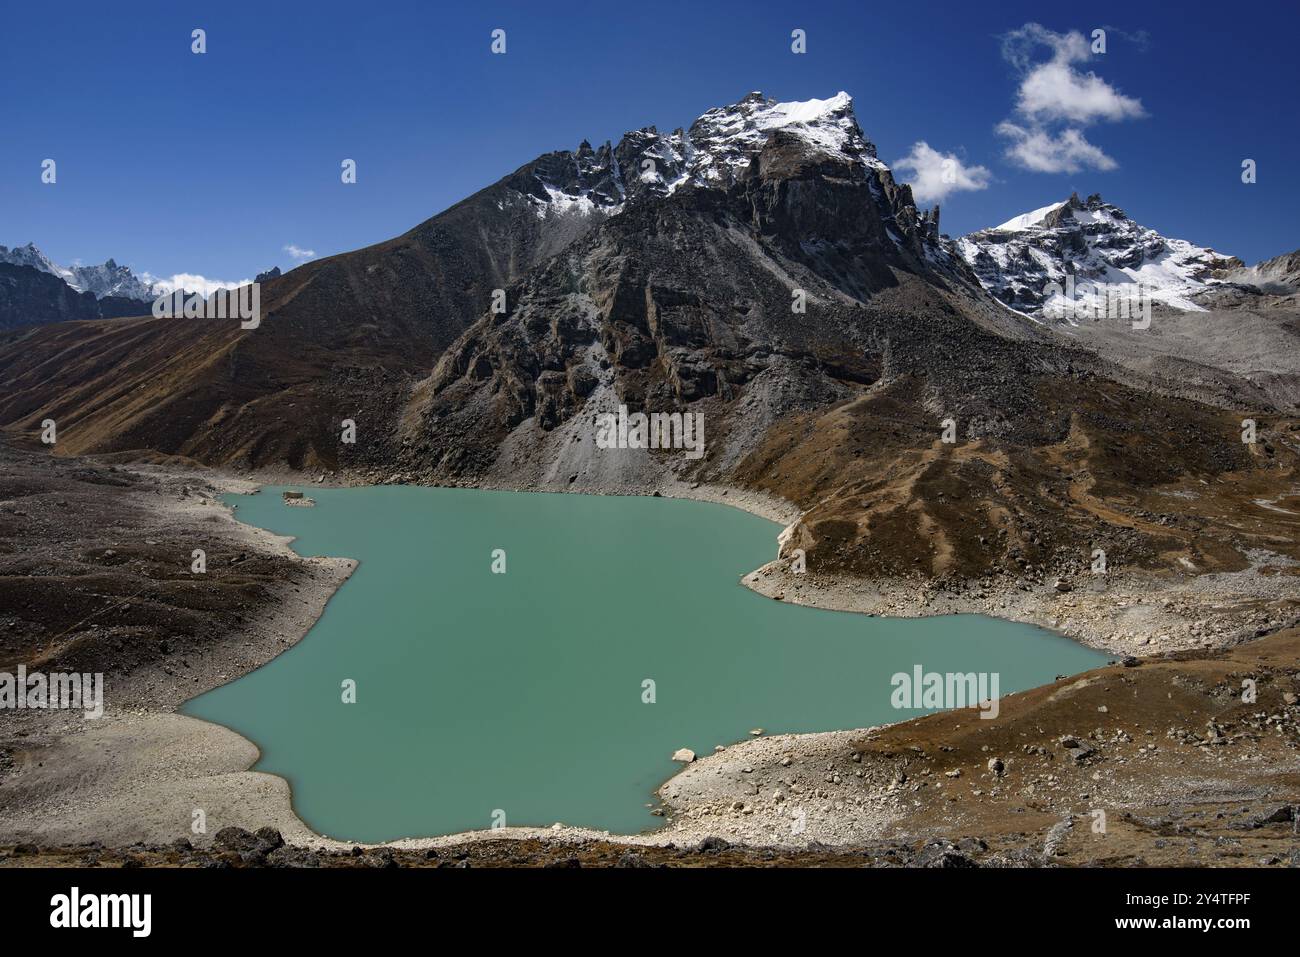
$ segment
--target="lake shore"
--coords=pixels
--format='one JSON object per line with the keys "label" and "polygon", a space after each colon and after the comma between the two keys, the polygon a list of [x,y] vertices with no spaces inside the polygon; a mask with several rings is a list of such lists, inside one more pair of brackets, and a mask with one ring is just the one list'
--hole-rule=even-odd
{"label": "lake shore", "polygon": [[[236,511],[219,500],[224,493],[255,493],[266,481],[313,486],[282,475],[253,478],[169,464],[132,464],[119,467],[144,483],[136,491],[154,524],[130,531],[148,542],[154,528],[206,542],[218,537],[228,549],[242,548],[288,559],[307,575],[269,594],[255,615],[179,673],[168,661],[152,662],[110,682],[110,696],[103,719],[87,722],[62,712],[26,711],[0,741],[15,766],[0,792],[0,844],[74,845],[97,841],[110,846],[166,844],[179,839],[209,842],[222,827],[275,827],[292,844],[323,850],[351,849],[353,843],[314,833],[294,813],[289,783],[279,776],[250,770],[260,757],[257,745],[230,729],[175,712],[187,699],[253,671],[302,639],[320,617],[328,601],[357,566],[350,558],[300,557],[289,548],[290,539],[238,521]],[[390,842],[391,846],[419,849],[507,837],[581,842],[612,837],[608,832],[562,825],[542,828],[517,827]],[[728,504],[778,522],[791,516],[788,505],[741,490],[683,487],[681,496]],[[629,845],[664,846],[695,843],[713,833],[709,824],[683,815],[651,834],[616,836]],[[767,744],[742,741],[738,747],[697,762],[697,766],[738,774],[748,752]],[[201,810],[206,830],[195,834],[192,821]],[[854,732],[831,732],[826,740],[837,740]],[[822,735],[806,735],[809,745]]]}
{"label": "lake shore", "polygon": [[[111,708],[100,722],[70,722],[65,715],[26,714],[24,727],[2,741],[15,766],[0,788],[0,844],[75,845],[85,843],[163,845],[183,838],[204,845],[223,827],[278,829],[290,844],[323,851],[340,851],[353,846],[313,832],[293,813],[289,784],[280,777],[249,770],[259,758],[256,746],[233,731],[173,712],[186,699],[264,664],[305,635],[356,564],[346,559],[303,559],[293,554],[286,539],[242,524],[215,496],[228,491],[251,491],[261,480],[162,465],[133,467],[149,487],[141,492],[161,527],[198,530],[286,560],[308,571],[306,578],[266,598],[262,613],[208,652],[197,673],[177,676],[166,662],[130,674],[131,706]],[[729,841],[766,846],[854,846],[896,835],[916,817],[916,792],[900,781],[892,760],[863,769],[861,743],[928,720],[918,719],[889,727],[752,738],[692,762],[659,789],[669,821],[655,833],[611,838],[625,846],[686,846],[723,834]],[[775,562],[745,577],[747,587],[800,603],[872,613],[913,613],[948,614],[957,609],[913,596],[891,596],[858,583],[834,582],[789,575]],[[611,839],[609,833],[561,825],[545,828],[512,828],[390,842],[392,847],[410,850],[436,849],[507,838],[580,844]],[[792,521],[793,505],[729,489],[664,487],[656,492],[730,504],[781,523]],[[203,810],[207,831],[196,835],[192,827],[195,810]],[[174,495],[179,488],[200,489],[202,494]],[[933,836],[949,829],[937,819]],[[1270,799],[1257,787],[1251,800]]]}

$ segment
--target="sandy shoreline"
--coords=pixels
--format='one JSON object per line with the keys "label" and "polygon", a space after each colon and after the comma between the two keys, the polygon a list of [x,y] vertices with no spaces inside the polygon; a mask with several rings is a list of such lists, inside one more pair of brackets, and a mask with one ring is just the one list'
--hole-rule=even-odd
{"label": "sandy shoreline", "polygon": [[[260,757],[255,744],[229,729],[174,712],[186,699],[257,668],[305,637],[357,564],[348,558],[296,558],[313,572],[308,586],[276,601],[271,617],[239,636],[237,656],[225,649],[200,689],[147,709],[111,709],[104,719],[58,736],[25,765],[18,785],[21,811],[0,815],[0,842],[164,844],[183,838],[202,845],[224,827],[275,827],[291,845],[342,850],[355,844],[315,833],[294,813],[289,783],[278,776],[250,770]],[[627,845],[689,845],[711,835],[754,845],[854,845],[881,837],[902,812],[892,788],[870,787],[826,807],[830,812],[808,816],[803,806],[829,798],[820,785],[856,774],[851,746],[879,728],[748,738],[686,766],[657,789],[670,816],[663,828],[647,834],[621,835],[573,826],[517,827],[393,841],[383,846],[418,849],[503,838],[543,838],[571,843],[610,838]],[[977,597],[933,594],[910,583],[882,588],[867,582],[792,574],[776,560],[741,578],[743,584],[765,595],[815,607],[900,616],[973,612],[1041,625],[1118,654],[1140,654],[1232,641],[1216,630],[1180,637],[1167,607],[1139,607],[1129,627],[1148,641],[1114,640],[1117,609],[1139,585],[1108,583],[1106,590],[1039,593],[991,591]],[[208,485],[212,496],[163,506],[175,523],[223,521],[252,547],[291,555],[290,539],[241,523],[216,494],[255,491],[267,484],[322,485],[290,476],[245,477],[209,472],[191,474],[160,466],[141,466],[141,473],[161,473]],[[745,490],[677,483],[653,490],[660,495],[728,504],[785,526],[798,519],[799,509],[787,502]],[[758,776],[770,785],[763,801],[754,801]],[[1064,619],[1060,613],[1065,602],[1087,609]],[[1270,631],[1285,624],[1265,618],[1258,627]],[[199,834],[192,825],[200,811],[206,828]],[[610,489],[603,494],[638,494],[636,489]],[[1156,644],[1150,636],[1157,629],[1170,631]],[[1253,582],[1242,593],[1260,591]]]}

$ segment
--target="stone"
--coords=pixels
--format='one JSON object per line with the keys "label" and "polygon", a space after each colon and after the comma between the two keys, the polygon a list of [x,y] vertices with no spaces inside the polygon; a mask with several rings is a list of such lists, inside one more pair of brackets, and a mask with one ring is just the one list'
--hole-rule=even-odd
{"label": "stone", "polygon": [[1293,805],[1282,805],[1269,814],[1259,817],[1258,821],[1260,825],[1279,823],[1289,823],[1296,820],[1296,807]]}
{"label": "stone", "polygon": [[215,836],[214,842],[217,847],[239,853],[244,853],[254,851],[258,848],[259,841],[255,835],[243,828],[232,826],[228,826],[220,829]]}
{"label": "stone", "polygon": [[917,863],[920,867],[931,868],[967,868],[976,867],[976,864],[950,844],[941,843],[927,845],[918,856]]}
{"label": "stone", "polygon": [[269,852],[265,858],[265,863],[270,867],[295,869],[308,868],[318,868],[320,863],[316,855],[305,848],[295,847],[284,845]]}
{"label": "stone", "polygon": [[255,836],[264,850],[268,852],[284,846],[285,842],[281,834],[276,828],[265,826],[255,831]]}
{"label": "stone", "polygon": [[696,759],[696,755],[692,750],[685,748],[681,748],[674,752],[671,760],[686,763],[693,763]]}

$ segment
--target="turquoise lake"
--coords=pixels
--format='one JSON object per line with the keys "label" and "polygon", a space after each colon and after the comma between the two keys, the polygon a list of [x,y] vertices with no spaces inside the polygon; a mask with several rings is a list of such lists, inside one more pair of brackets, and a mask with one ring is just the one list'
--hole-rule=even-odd
{"label": "turquoise lake", "polygon": [[[570,824],[632,834],[658,825],[648,808],[656,788],[678,768],[669,757],[682,746],[704,755],[761,727],[770,734],[865,727],[924,714],[890,705],[895,672],[997,672],[1002,696],[1100,665],[1106,656],[1038,628],[975,616],[893,620],[800,607],[761,597],[739,584],[739,578],[776,556],[778,525],[727,506],[681,500],[382,486],[309,490],[315,508],[286,507],[279,488],[227,499],[241,521],[294,537],[298,554],[354,557],[361,564],[303,641],[253,673],[186,703],[184,713],[231,727],[257,744],[263,754],[256,768],[288,779],[297,813],[316,831],[345,840],[370,842],[488,828],[500,810],[509,826]],[[355,681],[356,703],[343,703],[343,681]],[[505,550],[505,574],[493,573],[495,549]],[[654,681],[654,703],[643,702],[645,680]]]}

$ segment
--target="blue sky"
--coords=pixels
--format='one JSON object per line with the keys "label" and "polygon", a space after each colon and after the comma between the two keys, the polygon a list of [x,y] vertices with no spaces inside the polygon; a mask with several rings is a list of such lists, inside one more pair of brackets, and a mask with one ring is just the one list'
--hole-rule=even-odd
{"label": "blue sky", "polygon": [[[959,161],[985,188],[954,192],[943,199],[943,231],[957,235],[1069,196],[1099,192],[1143,224],[1252,261],[1300,248],[1300,132],[1293,103],[1300,76],[1294,45],[1300,14],[1295,3],[1253,3],[1238,10],[1218,3],[973,3],[583,3],[296,2],[78,2],[8,4],[0,37],[5,83],[4,137],[0,139],[0,245],[34,242],[58,262],[98,263],[109,257],[160,277],[185,272],[233,281],[295,261],[286,246],[330,255],[393,237],[546,151],[618,138],[625,130],[651,124],[670,130],[755,89],[785,101],[852,93],[860,124],[887,163],[905,156],[919,140]],[[1035,173],[1006,155],[1016,138],[997,127],[1004,122],[1054,138],[1074,129],[1115,168]],[[1029,78],[1043,80],[1055,57],[1085,105],[1016,109]],[[1022,31],[1032,21],[1058,37],[1107,29],[1106,53],[1072,61]],[[1023,59],[1004,56],[1004,37],[1019,29]],[[358,184],[339,183],[343,158],[358,161]],[[491,55],[490,32],[506,29],[507,54]],[[207,30],[207,54],[191,54],[191,30]],[[57,160],[57,184],[40,183],[41,161]],[[794,28],[807,31],[807,54],[790,52]],[[1257,161],[1257,183],[1240,182],[1244,158]]]}

